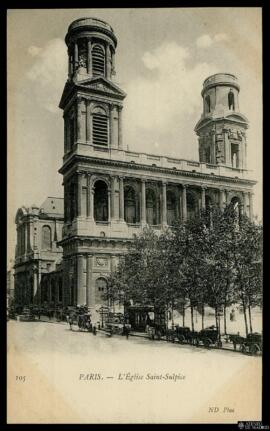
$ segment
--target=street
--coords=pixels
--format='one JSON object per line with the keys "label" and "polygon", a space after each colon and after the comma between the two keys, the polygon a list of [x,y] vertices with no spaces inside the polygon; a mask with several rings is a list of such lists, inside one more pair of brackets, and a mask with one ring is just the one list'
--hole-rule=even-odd
{"label": "street", "polygon": [[240,420],[260,420],[261,390],[261,357],[254,357],[236,352],[205,349],[130,336],[128,340],[124,337],[116,335],[110,338],[99,331],[95,337],[92,333],[79,332],[76,325],[73,332],[66,323],[44,322],[20,322],[11,320],[7,323],[8,331],[8,417],[12,418],[8,423],[111,423],[140,423],[144,422],[159,423],[231,423]]}

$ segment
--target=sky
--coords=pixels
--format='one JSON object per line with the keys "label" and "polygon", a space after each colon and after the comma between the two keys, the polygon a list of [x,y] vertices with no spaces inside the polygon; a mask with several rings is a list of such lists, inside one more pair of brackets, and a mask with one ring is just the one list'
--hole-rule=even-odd
{"label": "sky", "polygon": [[13,257],[16,240],[15,214],[21,206],[41,205],[48,196],[63,197],[62,177],[58,172],[63,158],[63,123],[62,112],[58,106],[68,73],[67,50],[64,40],[69,24],[74,20],[84,16],[100,18],[112,26],[118,40],[116,55],[116,75],[114,81],[127,93],[123,111],[123,144],[130,150],[173,156],[184,159],[198,160],[198,144],[194,128],[202,113],[201,83],[210,75],[221,71],[237,75],[240,86],[240,111],[249,119],[250,125],[247,135],[248,143],[248,167],[251,171],[250,177],[258,181],[254,191],[254,213],[260,221],[262,214],[262,63],[261,8],[166,8],[136,9],[10,9],[7,14],[8,150],[8,261]]}

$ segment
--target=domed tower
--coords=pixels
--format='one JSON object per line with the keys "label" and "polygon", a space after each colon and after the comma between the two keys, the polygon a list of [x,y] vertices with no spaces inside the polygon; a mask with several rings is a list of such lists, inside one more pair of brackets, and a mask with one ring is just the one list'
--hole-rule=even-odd
{"label": "domed tower", "polygon": [[246,130],[248,127],[248,120],[239,110],[239,95],[240,87],[237,79],[234,75],[226,73],[219,73],[209,77],[204,81],[202,93],[203,103],[203,112],[200,119],[195,128],[195,130],[199,138],[199,156],[200,162],[227,166],[232,168],[243,169],[247,169],[246,162],[247,157]]}
{"label": "domed tower", "polygon": [[82,150],[81,143],[85,151],[90,146],[106,148],[122,149],[122,127],[121,123],[123,100],[126,95],[116,84],[112,82],[112,78],[115,74],[115,52],[117,44],[117,39],[111,26],[104,21],[94,18],[80,18],[70,24],[65,40],[68,50],[68,77],[59,106],[64,112],[65,133],[64,146],[65,157],[76,151]]}

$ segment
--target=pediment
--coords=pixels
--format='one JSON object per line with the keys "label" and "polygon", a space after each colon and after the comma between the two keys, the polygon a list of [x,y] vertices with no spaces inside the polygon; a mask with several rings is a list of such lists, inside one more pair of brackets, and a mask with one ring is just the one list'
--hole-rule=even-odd
{"label": "pediment", "polygon": [[116,96],[123,98],[126,96],[126,93],[122,90],[115,84],[110,81],[109,81],[103,77],[98,77],[94,78],[90,78],[76,83],[76,86],[82,87],[93,90],[98,91]]}
{"label": "pediment", "polygon": [[122,100],[126,97],[126,93],[115,84],[105,78],[100,76],[101,77],[89,78],[79,81],[67,81],[65,85],[59,105],[60,108],[63,109],[67,100],[70,98],[74,91],[79,90],[83,90],[89,92],[93,91],[94,93],[114,97],[118,99]]}
{"label": "pediment", "polygon": [[248,119],[243,115],[239,113],[234,113],[230,114],[227,114],[225,118],[232,121],[235,121],[243,123],[248,123]]}

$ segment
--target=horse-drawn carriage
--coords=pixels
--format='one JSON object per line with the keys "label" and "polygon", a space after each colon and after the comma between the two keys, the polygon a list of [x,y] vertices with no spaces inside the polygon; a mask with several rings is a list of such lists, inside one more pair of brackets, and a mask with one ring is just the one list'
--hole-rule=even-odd
{"label": "horse-drawn carriage", "polygon": [[199,331],[196,340],[196,344],[198,347],[201,343],[204,347],[208,347],[214,346],[220,348],[222,347],[222,343],[219,331],[216,327],[213,326]]}
{"label": "horse-drawn carriage", "polygon": [[258,333],[249,333],[246,338],[241,336],[238,334],[230,334],[228,338],[229,338],[229,341],[233,343],[234,349],[235,350],[237,350],[237,346],[239,346],[239,350],[243,353],[251,353],[249,354],[255,355],[261,352],[262,350],[262,335]]}

